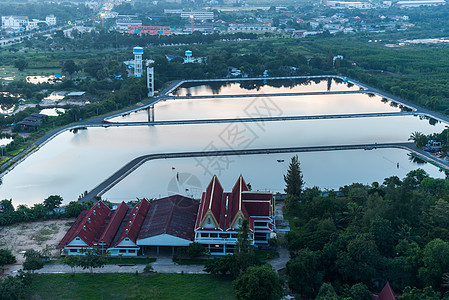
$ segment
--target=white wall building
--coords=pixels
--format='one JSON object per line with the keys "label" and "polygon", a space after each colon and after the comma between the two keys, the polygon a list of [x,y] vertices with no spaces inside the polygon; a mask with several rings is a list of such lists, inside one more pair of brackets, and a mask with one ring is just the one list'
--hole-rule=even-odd
{"label": "white wall building", "polygon": [[56,18],[54,15],[48,15],[50,16],[46,16],[45,23],[49,26],[56,26],[57,23]]}
{"label": "white wall building", "polygon": [[180,18],[191,18],[192,15],[195,20],[213,20],[214,18],[214,13],[209,11],[194,11],[188,12],[181,12],[180,16],[182,17]]}
{"label": "white wall building", "polygon": [[11,29],[15,31],[21,31],[26,30],[26,29],[29,25],[29,20],[27,16],[2,16],[2,29],[7,30],[7,29]]}
{"label": "white wall building", "polygon": [[228,29],[229,32],[249,32],[256,33],[271,32],[275,30],[276,28],[271,26],[271,24],[263,23],[230,23]]}
{"label": "white wall building", "polygon": [[402,8],[407,8],[425,6],[430,6],[445,5],[446,3],[446,1],[442,0],[424,0],[420,1],[399,1],[395,4],[399,7]]}
{"label": "white wall building", "polygon": [[368,2],[356,2],[336,1],[328,1],[324,3],[326,6],[339,9],[370,9],[372,8],[372,4]]}

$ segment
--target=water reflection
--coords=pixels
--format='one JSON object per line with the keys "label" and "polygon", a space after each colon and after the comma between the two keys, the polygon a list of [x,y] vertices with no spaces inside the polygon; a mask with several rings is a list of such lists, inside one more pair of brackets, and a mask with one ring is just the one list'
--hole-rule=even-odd
{"label": "water reflection", "polygon": [[[92,188],[130,161],[139,156],[152,153],[191,151],[207,151],[217,149],[245,149],[330,145],[345,145],[369,143],[406,142],[412,131],[419,131],[425,134],[443,131],[444,127],[441,123],[431,126],[425,121],[413,116],[397,116],[395,117],[383,117],[290,121],[279,121],[260,123],[234,123],[191,125],[132,126],[101,128],[89,128],[76,133],[66,132],[59,135],[21,163],[11,172],[3,176],[3,183],[0,187],[0,199],[12,198],[14,204],[32,204],[38,202],[53,194],[59,194],[68,202],[76,199],[79,194]],[[376,172],[380,167],[373,164],[373,169],[361,170],[357,161],[350,159],[328,163],[336,165],[341,177],[358,172]],[[218,164],[216,160],[201,161],[201,166],[205,166],[203,172],[217,173],[224,163]],[[313,173],[325,176],[327,169],[316,168]],[[264,177],[276,180],[276,176],[258,171]],[[256,172],[258,168],[254,166],[254,170],[239,168],[240,172]],[[148,181],[154,180],[160,175],[155,171]],[[263,165],[265,161],[261,158],[258,165]],[[360,160],[364,160],[366,156],[361,155]],[[313,160],[307,163],[317,163]]]}
{"label": "water reflection", "polygon": [[337,78],[317,78],[309,80],[305,79],[279,80],[275,79],[269,80],[248,80],[236,82],[228,82],[214,81],[205,83],[197,82],[189,82],[185,83],[171,93],[172,95],[179,96],[193,96],[216,95],[227,95],[250,94],[258,93],[262,94],[281,93],[317,92],[336,91],[356,91],[361,89],[360,87],[353,84],[348,84]]}
{"label": "water reflection", "polygon": [[[294,116],[315,115],[346,114],[376,113],[410,111],[410,109],[401,105],[390,106],[390,101],[382,98],[376,95],[370,97],[366,94],[336,94],[330,95],[290,96],[264,97],[260,97],[187,99],[179,100],[175,99],[158,102],[155,106],[155,121],[176,120],[224,119],[231,118]],[[114,118],[109,121],[113,122],[148,122],[148,111],[139,111],[123,116]]]}
{"label": "water reflection", "polygon": [[[385,177],[396,176],[403,178],[410,171],[421,167],[433,177],[440,178],[445,178],[445,174],[440,172],[432,164],[421,165],[409,160],[407,151],[399,149],[378,149],[370,151],[357,150],[303,153],[256,155],[231,157],[232,163],[220,173],[216,173],[225,189],[230,189],[242,171],[246,181],[251,183],[253,190],[268,190],[272,192],[283,192],[285,185],[283,177],[287,170],[290,159],[293,155],[297,154],[300,160],[306,186],[311,187],[315,186],[338,190],[338,188],[355,182],[370,184],[375,181],[382,182]],[[211,175],[203,170],[197,163],[195,159],[187,159],[156,160],[147,162],[102,196],[111,201],[127,201],[139,197],[156,198],[171,195],[174,189],[172,184],[177,174],[190,174],[191,178],[198,179],[199,184],[193,185],[178,179],[176,192],[191,197],[199,198],[209,182]]]}

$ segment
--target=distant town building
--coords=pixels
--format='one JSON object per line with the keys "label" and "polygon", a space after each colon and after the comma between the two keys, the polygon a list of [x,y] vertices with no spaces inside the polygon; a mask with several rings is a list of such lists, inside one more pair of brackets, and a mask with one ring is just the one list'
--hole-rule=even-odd
{"label": "distant town building", "polygon": [[213,20],[214,18],[214,13],[210,11],[196,11],[184,12],[184,11],[180,13],[181,18],[190,18],[193,16],[194,19],[197,20]]}
{"label": "distant town building", "polygon": [[164,13],[167,14],[176,14],[180,16],[182,18],[189,18],[193,17],[196,20],[213,20],[215,16],[213,11],[184,11],[181,9],[164,9]]}
{"label": "distant town building", "polygon": [[54,15],[48,15],[50,16],[46,16],[45,23],[49,26],[56,26],[57,23],[56,18]]}
{"label": "distant town building", "polygon": [[26,16],[2,16],[2,28],[3,30],[16,31],[25,31],[29,25],[29,18]]}
{"label": "distant town building", "polygon": [[344,9],[370,9],[372,8],[372,4],[368,2],[355,2],[337,1],[325,1],[324,4],[329,7],[333,8]]}
{"label": "distant town building", "polygon": [[424,6],[432,6],[445,5],[446,3],[446,1],[442,0],[423,0],[419,1],[399,1],[395,4],[399,7],[402,8],[408,8]]}
{"label": "distant town building", "polygon": [[129,34],[152,35],[171,35],[171,28],[168,26],[128,26],[126,32]]}
{"label": "distant town building", "polygon": [[263,23],[230,23],[228,29],[229,32],[249,32],[256,33],[271,32],[275,30],[276,28],[271,26],[271,24]]}
{"label": "distant town building", "polygon": [[117,30],[123,32],[127,32],[129,26],[142,26],[142,21],[136,18],[138,17],[134,15],[119,15],[117,18],[116,22],[116,26]]}

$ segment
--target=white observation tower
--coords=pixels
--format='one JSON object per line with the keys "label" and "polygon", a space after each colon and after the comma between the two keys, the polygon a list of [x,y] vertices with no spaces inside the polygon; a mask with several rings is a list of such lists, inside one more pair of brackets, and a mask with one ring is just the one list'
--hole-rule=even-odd
{"label": "white observation tower", "polygon": [[134,77],[139,78],[143,77],[142,76],[143,71],[142,62],[143,48],[141,47],[135,47],[133,48],[134,60]]}

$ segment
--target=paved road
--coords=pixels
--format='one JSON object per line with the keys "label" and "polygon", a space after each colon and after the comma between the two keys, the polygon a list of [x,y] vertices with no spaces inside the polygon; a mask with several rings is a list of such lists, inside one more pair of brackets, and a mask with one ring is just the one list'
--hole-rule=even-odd
{"label": "paved road", "polygon": [[357,91],[334,91],[312,92],[306,92],[284,93],[271,93],[263,94],[265,93],[251,94],[247,94],[225,95],[216,95],[182,96],[167,96],[166,99],[182,100],[187,99],[202,99],[225,98],[234,98],[257,97],[267,97],[290,96],[302,96],[325,95],[333,95],[356,94],[365,94],[371,92],[368,90],[361,90]]}
{"label": "paved road", "polygon": [[357,118],[380,117],[389,117],[411,115],[417,115],[413,112],[388,112],[384,113],[372,113],[350,114],[328,115],[314,115],[292,116],[279,116],[247,118],[218,119],[187,120],[160,121],[148,122],[112,122],[108,121],[107,123],[102,125],[103,127],[116,126],[118,127],[123,126],[136,126],[159,125],[157,126],[166,125],[175,125],[198,124],[230,123],[247,122],[283,121],[304,120],[334,119],[347,118]]}
{"label": "paved road", "polygon": [[248,155],[267,154],[301,152],[330,151],[345,150],[364,149],[369,150],[377,148],[401,148],[416,153],[443,168],[449,169],[449,163],[438,159],[434,157],[429,153],[416,149],[412,143],[386,143],[382,144],[369,144],[347,145],[314,146],[306,147],[295,147],[275,148],[253,149],[210,151],[178,152],[174,153],[164,153],[144,155],[133,159],[109,177],[94,188],[85,196],[78,200],[80,202],[93,200],[96,196],[100,196],[110,189],[144,163],[149,160],[179,158],[195,158],[199,157]]}
{"label": "paved road", "polygon": [[[177,273],[200,274],[206,274],[202,265],[178,265],[173,262],[171,258],[158,258],[152,265],[155,272],[160,273]],[[137,272],[142,273],[146,265],[142,264],[125,266],[113,265],[105,265],[104,268],[94,269],[94,273],[133,273]],[[56,264],[54,265],[46,265],[41,269],[36,271],[35,273],[47,274],[52,273],[72,273],[72,270],[69,266],[61,264]],[[4,273],[3,276],[16,275],[18,270],[22,269],[22,265],[17,264],[12,266],[9,270]],[[74,269],[76,273],[91,273],[88,269],[84,270],[80,267]]]}

